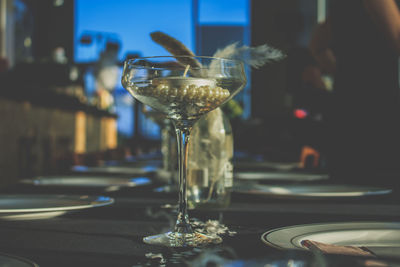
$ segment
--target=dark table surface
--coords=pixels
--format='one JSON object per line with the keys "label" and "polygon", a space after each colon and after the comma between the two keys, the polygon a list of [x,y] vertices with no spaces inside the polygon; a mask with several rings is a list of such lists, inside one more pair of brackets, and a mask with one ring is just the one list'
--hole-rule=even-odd
{"label": "dark table surface", "polygon": [[157,193],[153,191],[154,185],[126,189],[107,193],[92,189],[56,188],[42,188],[26,185],[17,185],[2,189],[1,194],[44,194],[107,195],[115,198],[115,204],[72,212],[55,218],[35,220],[13,221],[0,221],[0,252],[16,255],[30,259],[42,267],[65,266],[169,266],[218,266],[215,262],[234,260],[233,266],[254,265],[247,262],[251,260],[260,260],[263,267],[267,261],[295,258],[308,259],[309,254],[301,251],[282,251],[266,246],[261,240],[261,234],[274,228],[301,224],[331,222],[366,221],[400,221],[400,197],[396,189],[392,194],[383,196],[320,200],[306,199],[281,199],[232,193],[231,205],[227,208],[218,210],[193,210],[189,212],[191,218],[205,221],[209,219],[218,220],[237,234],[232,236],[224,235],[222,244],[201,248],[190,248],[182,249],[161,247],[144,244],[141,239],[147,235],[160,233],[169,229],[175,220],[175,211],[162,206],[166,204],[175,204],[177,200],[177,193]]}

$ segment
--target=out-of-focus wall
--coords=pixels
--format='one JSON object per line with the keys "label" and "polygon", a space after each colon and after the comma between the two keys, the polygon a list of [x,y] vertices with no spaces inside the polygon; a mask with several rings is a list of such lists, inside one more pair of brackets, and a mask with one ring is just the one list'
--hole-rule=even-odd
{"label": "out-of-focus wall", "polygon": [[76,161],[80,155],[113,149],[117,147],[116,126],[116,117],[100,116],[82,111],[66,110],[38,106],[25,102],[21,102],[0,98],[0,185],[14,183],[19,179],[40,175],[67,172]]}

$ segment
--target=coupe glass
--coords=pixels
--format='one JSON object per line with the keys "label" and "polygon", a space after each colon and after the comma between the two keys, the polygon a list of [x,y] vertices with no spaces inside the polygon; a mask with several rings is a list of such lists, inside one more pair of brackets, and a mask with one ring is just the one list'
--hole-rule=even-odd
{"label": "coupe glass", "polygon": [[200,117],[228,101],[246,85],[246,78],[242,61],[219,58],[207,57],[175,56],[158,56],[154,57],[138,58],[125,61],[122,77],[122,84],[136,99],[165,114],[173,123],[177,137],[178,149],[178,170],[179,196],[177,221],[173,230],[169,232],[143,238],[145,243],[172,247],[195,247],[202,246],[212,243],[219,243],[223,240],[215,235],[212,237],[193,231],[187,211],[187,179],[186,181],[188,147],[190,132],[194,124]]}

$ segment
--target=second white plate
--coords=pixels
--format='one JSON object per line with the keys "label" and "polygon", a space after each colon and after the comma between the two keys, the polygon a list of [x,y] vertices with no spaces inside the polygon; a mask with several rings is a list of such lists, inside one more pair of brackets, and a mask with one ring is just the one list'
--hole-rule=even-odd
{"label": "second white plate", "polygon": [[0,195],[0,219],[9,220],[18,220],[39,219],[50,218],[62,215],[69,211],[98,207],[112,204],[114,201],[111,197],[97,196],[89,196],[55,195]]}
{"label": "second white plate", "polygon": [[237,183],[232,190],[235,192],[256,195],[275,197],[292,198],[330,198],[355,197],[377,195],[382,195],[391,193],[392,189],[365,186],[349,185],[322,184],[320,185],[314,184],[306,185],[302,184],[300,185],[296,184],[290,185],[268,185],[253,183]]}
{"label": "second white plate", "polygon": [[379,256],[395,257],[399,257],[400,253],[400,222],[343,222],[341,223],[335,223],[313,224],[290,226],[271,230],[265,233],[261,237],[262,241],[269,246],[281,249],[306,249],[300,244],[304,240],[311,240],[327,244],[347,246],[364,246]]}
{"label": "second white plate", "polygon": [[117,177],[99,176],[88,176],[81,175],[77,176],[53,176],[39,177],[35,179],[28,179],[20,181],[25,184],[29,184],[37,186],[43,186],[72,187],[87,187],[104,188],[108,191],[118,190],[119,188],[126,187],[134,187],[147,185],[151,183],[150,179],[146,177],[124,178]]}
{"label": "second white plate", "polygon": [[149,165],[141,167],[125,166],[103,166],[95,167],[79,166],[75,166],[71,169],[75,172],[80,173],[90,174],[94,173],[97,174],[101,173],[112,174],[117,174],[138,175],[144,175],[149,174],[155,172],[158,168],[152,165]]}
{"label": "second white plate", "polygon": [[234,175],[235,178],[243,180],[257,180],[280,181],[288,181],[295,182],[310,181],[325,180],[329,178],[328,174],[309,174],[305,173],[287,172],[263,172],[235,172]]}
{"label": "second white plate", "polygon": [[0,253],[0,266],[5,267],[39,267],[37,264],[27,259],[20,257],[12,255]]}

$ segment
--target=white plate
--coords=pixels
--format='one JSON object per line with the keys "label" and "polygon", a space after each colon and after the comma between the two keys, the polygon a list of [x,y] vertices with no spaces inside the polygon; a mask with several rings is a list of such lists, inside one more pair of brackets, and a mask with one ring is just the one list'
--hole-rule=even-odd
{"label": "white plate", "polygon": [[147,185],[151,183],[150,179],[146,177],[124,178],[115,177],[89,176],[55,176],[53,177],[47,176],[45,177],[39,177],[35,179],[31,179],[21,180],[21,183],[34,185],[37,186],[49,186],[82,187],[96,187],[105,188],[106,191],[113,191],[117,190],[122,187],[135,187],[140,186]]}
{"label": "white plate", "polygon": [[75,166],[71,169],[75,172],[82,173],[97,173],[118,174],[139,175],[143,175],[151,173],[156,171],[157,169],[158,168],[152,165],[148,165],[146,166],[141,167],[123,166],[105,166],[95,167],[79,166]]}
{"label": "white plate", "polygon": [[56,195],[0,195],[0,219],[9,220],[20,220],[39,219],[50,218],[64,214],[69,211],[78,210],[108,205],[114,202],[112,198],[101,196],[78,196]]}
{"label": "white plate", "polygon": [[295,258],[285,259],[284,258],[280,259],[258,258],[254,258],[256,259],[241,259],[230,261],[226,260],[228,261],[222,263],[218,263],[218,266],[227,267],[249,266],[256,267],[273,267],[273,266],[277,267],[281,266],[292,267],[301,267],[310,266],[306,260],[304,259],[299,259]]}
{"label": "white plate", "polygon": [[0,253],[0,266],[7,267],[40,267],[35,263],[34,263],[31,261],[17,256]]}
{"label": "white plate", "polygon": [[254,183],[239,183],[234,186],[233,191],[235,192],[256,195],[278,197],[289,198],[321,198],[354,197],[389,194],[393,191],[391,189],[372,187],[367,186],[347,185],[324,184],[320,185],[311,184],[309,185],[266,185]]}
{"label": "white plate", "polygon": [[258,161],[241,161],[239,160],[234,163],[234,167],[239,170],[244,168],[248,169],[252,168],[257,169],[272,169],[282,171],[290,171],[300,166],[300,162],[278,162]]}
{"label": "white plate", "polygon": [[265,233],[261,237],[262,241],[269,246],[281,249],[298,249],[307,250],[300,244],[304,240],[311,240],[328,244],[348,246],[363,246],[368,248],[378,256],[396,257],[400,257],[400,222],[343,222],[341,223],[335,223],[313,224],[292,226],[271,230]]}
{"label": "white plate", "polygon": [[247,180],[264,180],[287,181],[294,181],[298,182],[303,181],[308,181],[325,180],[329,178],[328,174],[308,174],[304,173],[284,172],[234,172],[234,177],[238,179]]}

